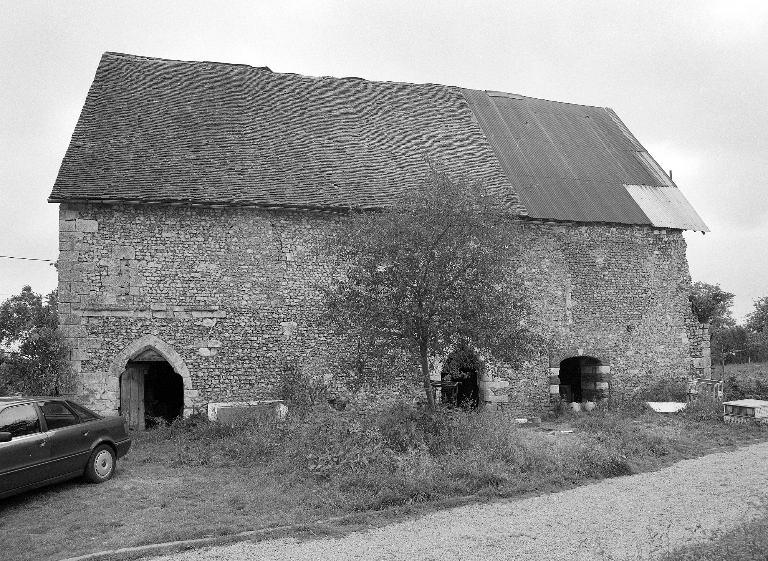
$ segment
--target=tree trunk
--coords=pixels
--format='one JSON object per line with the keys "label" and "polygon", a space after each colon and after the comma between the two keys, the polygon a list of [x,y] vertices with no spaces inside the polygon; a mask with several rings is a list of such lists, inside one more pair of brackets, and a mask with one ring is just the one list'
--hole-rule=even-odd
{"label": "tree trunk", "polygon": [[435,410],[435,398],[433,390],[431,386],[431,381],[429,373],[428,356],[428,349],[426,344],[420,344],[420,356],[422,379],[427,399],[428,406],[431,412]]}

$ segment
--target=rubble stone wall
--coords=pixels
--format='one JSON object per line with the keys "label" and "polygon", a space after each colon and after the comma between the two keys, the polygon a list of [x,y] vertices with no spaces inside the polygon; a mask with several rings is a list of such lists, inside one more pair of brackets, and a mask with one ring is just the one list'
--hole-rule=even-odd
{"label": "rubble stone wall", "polygon": [[[60,208],[59,313],[78,381],[77,393],[100,412],[115,412],[119,404],[119,375],[146,340],[173,352],[174,369],[185,369],[185,408],[189,411],[211,402],[276,398],[287,369],[298,367],[327,379],[340,376],[339,349],[344,345],[319,325],[321,290],[341,269],[331,238],[345,218],[333,213],[158,205],[61,204]],[[528,325],[542,336],[541,354],[514,368],[489,361],[480,381],[481,399],[491,407],[508,407],[523,413],[545,404],[560,361],[571,356],[592,356],[608,369],[612,392],[638,387],[657,377],[685,376],[705,362],[698,327],[692,319],[688,299],[690,281],[682,232],[647,227],[545,223],[525,220],[515,223],[510,274],[515,276],[531,309]],[[396,380],[403,393],[413,389],[402,376]]]}

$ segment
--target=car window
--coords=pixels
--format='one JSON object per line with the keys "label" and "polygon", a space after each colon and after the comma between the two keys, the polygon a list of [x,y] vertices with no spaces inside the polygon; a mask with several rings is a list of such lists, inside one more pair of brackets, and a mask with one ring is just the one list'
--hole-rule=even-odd
{"label": "car window", "polygon": [[77,424],[80,422],[77,416],[61,401],[48,401],[39,403],[47,425],[48,430],[52,430]]}
{"label": "car window", "polygon": [[72,410],[74,410],[83,421],[88,421],[98,419],[99,415],[92,411],[72,401],[68,401],[67,404]]}
{"label": "car window", "polygon": [[23,436],[40,432],[40,422],[36,408],[31,404],[25,404],[23,405],[11,406],[0,411],[0,432],[10,432],[13,438]]}

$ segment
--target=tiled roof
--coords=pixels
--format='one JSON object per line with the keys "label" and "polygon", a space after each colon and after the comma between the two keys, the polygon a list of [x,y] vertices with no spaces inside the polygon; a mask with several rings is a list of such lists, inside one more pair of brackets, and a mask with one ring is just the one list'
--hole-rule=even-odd
{"label": "tiled roof", "polygon": [[421,184],[428,167],[427,158],[436,161],[452,175],[482,181],[493,191],[504,194],[511,209],[536,218],[645,224],[652,223],[623,185],[674,186],[610,110],[432,84],[412,84],[274,73],[267,68],[205,62],[182,62],[105,52],[101,60],[50,197],[51,202],[84,201],[177,202],[196,204],[241,204],[297,208],[373,208],[385,206]]}

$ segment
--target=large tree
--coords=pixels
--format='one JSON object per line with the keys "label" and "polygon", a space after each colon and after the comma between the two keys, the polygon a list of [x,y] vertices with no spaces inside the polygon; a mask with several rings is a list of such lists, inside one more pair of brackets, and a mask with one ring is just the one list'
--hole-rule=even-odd
{"label": "large tree", "polygon": [[509,266],[511,216],[502,199],[489,194],[482,185],[453,180],[445,173],[432,169],[419,190],[406,196],[400,203],[378,211],[351,213],[339,241],[347,273],[327,291],[327,316],[338,332],[352,342],[361,358],[359,366],[364,366],[365,356],[398,350],[407,352],[419,366],[420,376],[429,406],[434,408],[434,397],[430,382],[429,359],[459,344],[468,345],[502,361],[513,362],[530,350],[531,337],[521,324],[523,310],[513,268]]}
{"label": "large tree", "polygon": [[745,327],[749,330],[756,333],[768,333],[768,297],[761,297],[753,302],[754,310],[747,315]]}
{"label": "large tree", "polygon": [[749,334],[750,346],[749,357],[758,360],[764,360],[768,359],[768,297],[761,297],[753,302],[754,309],[751,313],[747,315],[745,326]]}
{"label": "large tree", "polygon": [[712,358],[720,363],[724,373],[726,362],[746,347],[746,334],[743,329],[737,327],[731,311],[735,294],[725,291],[717,284],[710,284],[702,282],[695,282],[692,286],[690,298],[692,309],[700,323],[710,323],[711,348]]}
{"label": "large tree", "polygon": [[713,331],[722,328],[735,326],[735,321],[732,316],[731,308],[733,304],[734,294],[725,291],[717,284],[710,284],[702,282],[695,282],[692,286],[689,298],[691,302],[692,309],[699,322],[704,323],[709,323]]}
{"label": "large tree", "polygon": [[67,351],[58,331],[57,298],[56,290],[44,298],[39,294],[34,293],[30,286],[25,286],[20,293],[8,299],[0,305],[0,395],[13,393],[58,395],[68,390],[70,379],[70,370],[66,359]]}

